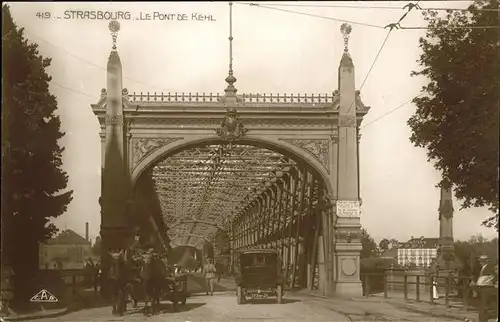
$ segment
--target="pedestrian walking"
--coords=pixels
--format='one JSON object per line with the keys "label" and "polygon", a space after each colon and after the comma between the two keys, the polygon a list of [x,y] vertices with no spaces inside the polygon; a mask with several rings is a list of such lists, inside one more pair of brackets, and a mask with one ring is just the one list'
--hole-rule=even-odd
{"label": "pedestrian walking", "polygon": [[[479,259],[481,266],[481,270],[478,279],[476,283],[479,295],[480,301],[479,322],[488,321],[488,310],[490,306],[491,301],[495,296],[498,290],[494,287],[497,285],[497,270],[487,255],[482,255]],[[496,306],[496,300],[495,303]]]}
{"label": "pedestrian walking", "polygon": [[203,270],[202,274],[204,277],[206,282],[207,292],[206,290],[206,295],[210,294],[212,297],[214,288],[216,273],[216,268],[211,258],[208,258],[207,262],[208,263],[203,266]]}

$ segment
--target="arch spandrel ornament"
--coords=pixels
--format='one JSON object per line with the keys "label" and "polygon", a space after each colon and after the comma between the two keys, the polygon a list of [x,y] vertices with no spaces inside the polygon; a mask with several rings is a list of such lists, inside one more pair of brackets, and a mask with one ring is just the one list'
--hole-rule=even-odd
{"label": "arch spandrel ornament", "polygon": [[329,174],[329,153],[330,141],[327,139],[280,139],[300,148],[306,151],[312,155],[324,166]]}
{"label": "arch spandrel ornament", "polygon": [[175,141],[183,139],[182,137],[178,137],[174,138],[136,138],[132,139],[132,168],[135,168],[141,161],[155,150],[160,147],[165,146]]}

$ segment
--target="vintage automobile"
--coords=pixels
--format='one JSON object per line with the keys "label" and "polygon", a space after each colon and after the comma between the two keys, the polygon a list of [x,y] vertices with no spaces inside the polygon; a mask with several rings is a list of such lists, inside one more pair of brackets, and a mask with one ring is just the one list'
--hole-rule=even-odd
{"label": "vintage automobile", "polygon": [[284,280],[281,267],[281,260],[279,254],[276,250],[268,249],[253,249],[240,252],[239,257],[239,263],[238,272],[235,278],[237,289],[237,304],[244,304],[248,299],[264,299],[276,296],[278,303],[282,303]]}

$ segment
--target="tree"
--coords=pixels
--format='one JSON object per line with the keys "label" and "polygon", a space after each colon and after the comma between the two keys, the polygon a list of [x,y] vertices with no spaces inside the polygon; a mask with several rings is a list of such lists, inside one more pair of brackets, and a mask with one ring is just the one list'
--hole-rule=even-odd
{"label": "tree", "polygon": [[[418,75],[425,76],[430,83],[422,88],[425,95],[413,99],[417,107],[416,113],[409,119],[408,124],[412,131],[410,139],[415,146],[427,148],[428,161],[433,161],[434,167],[443,174],[443,180],[454,184],[456,197],[462,202],[461,209],[487,206],[494,214],[482,224],[498,229],[498,213],[499,199],[498,188],[499,172],[498,159],[499,149],[500,95],[498,89],[500,78],[500,61],[497,56],[500,49],[500,30],[496,28],[477,28],[481,26],[500,26],[499,4],[498,0],[477,1],[466,11],[450,10],[442,17],[435,11],[422,12],[429,25],[426,36],[420,39],[420,47],[423,51],[418,61],[422,70],[412,72],[412,76]],[[479,9],[498,9],[496,11],[478,10]]]}
{"label": "tree", "polygon": [[38,268],[38,243],[47,241],[58,229],[48,221],[66,211],[67,206],[72,199],[72,191],[60,192],[67,187],[68,176],[60,168],[62,164],[61,155],[63,150],[58,144],[58,140],[65,134],[60,132],[60,119],[55,114],[57,107],[56,99],[49,91],[49,83],[51,79],[44,70],[50,65],[51,60],[40,55],[36,44],[29,43],[23,34],[23,28],[18,29],[13,20],[8,6],[3,4],[2,11],[2,67],[2,184],[2,261],[8,262],[14,270],[14,304],[25,304],[36,291],[34,278]]}
{"label": "tree", "polygon": [[491,258],[493,262],[497,262],[498,258],[498,238],[493,238],[492,240],[488,240],[480,235],[476,235],[478,236],[473,236],[466,241],[455,241],[454,246],[454,253],[456,258],[462,265],[462,273],[467,276],[470,276],[475,269],[477,272],[477,264],[478,266],[477,258],[482,255],[487,255]]}
{"label": "tree", "polygon": [[389,240],[391,247],[391,248],[395,248],[399,247],[399,241],[393,238]]}
{"label": "tree", "polygon": [[376,257],[378,253],[377,246],[376,242],[374,240],[368,233],[365,229],[361,229],[361,243],[363,248],[360,255],[360,258],[367,258]]}
{"label": "tree", "polygon": [[379,249],[382,251],[387,251],[389,248],[390,243],[388,239],[385,238],[383,239],[379,242]]}

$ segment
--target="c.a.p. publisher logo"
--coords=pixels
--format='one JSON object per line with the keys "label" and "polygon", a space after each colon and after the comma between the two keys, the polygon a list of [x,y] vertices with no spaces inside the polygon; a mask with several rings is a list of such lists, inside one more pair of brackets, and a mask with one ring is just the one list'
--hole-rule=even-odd
{"label": "c.a.p. publisher logo", "polygon": [[58,300],[53,294],[48,291],[44,289],[43,289],[36,294],[30,299],[31,302],[48,303],[56,303],[59,301]]}

